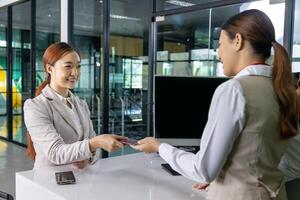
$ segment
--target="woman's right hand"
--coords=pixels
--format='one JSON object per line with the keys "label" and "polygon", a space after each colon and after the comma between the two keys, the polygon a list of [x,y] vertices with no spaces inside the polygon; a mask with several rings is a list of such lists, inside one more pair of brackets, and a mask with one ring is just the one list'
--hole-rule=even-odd
{"label": "woman's right hand", "polygon": [[101,148],[109,152],[114,151],[118,149],[123,147],[123,144],[119,141],[121,140],[125,140],[129,139],[126,137],[110,134],[102,134],[92,138],[89,140],[90,146],[90,148],[92,152],[96,151],[97,148]]}

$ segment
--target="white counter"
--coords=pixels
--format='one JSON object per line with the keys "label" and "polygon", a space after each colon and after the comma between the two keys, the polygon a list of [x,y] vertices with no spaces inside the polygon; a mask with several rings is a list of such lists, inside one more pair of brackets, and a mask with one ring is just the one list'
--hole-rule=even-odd
{"label": "white counter", "polygon": [[[181,176],[172,176],[161,168],[160,164],[164,162],[157,154],[151,154],[137,153],[134,154],[122,156],[99,160],[96,164],[90,166],[83,170],[78,170],[65,166],[55,167],[49,170],[35,170],[20,172],[16,173],[16,200],[95,200],[99,200],[103,199],[108,200],[164,200],[168,199],[173,200],[185,200],[190,199],[205,200],[205,191],[198,191],[192,188],[193,182]],[[55,179],[54,173],[60,171],[66,171],[73,169],[77,183],[72,185],[57,185]]]}

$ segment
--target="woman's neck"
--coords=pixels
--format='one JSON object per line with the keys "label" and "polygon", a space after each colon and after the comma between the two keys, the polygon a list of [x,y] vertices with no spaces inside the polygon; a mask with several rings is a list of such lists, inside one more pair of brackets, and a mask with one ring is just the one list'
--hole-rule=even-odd
{"label": "woman's neck", "polygon": [[258,56],[250,55],[252,56],[245,55],[247,56],[244,56],[237,61],[237,64],[238,66],[236,71],[237,73],[242,70],[248,66],[252,65],[265,64],[265,60]]}
{"label": "woman's neck", "polygon": [[55,85],[51,83],[50,82],[50,87],[58,94],[66,98],[69,96],[69,89],[65,88],[62,88],[58,87]]}

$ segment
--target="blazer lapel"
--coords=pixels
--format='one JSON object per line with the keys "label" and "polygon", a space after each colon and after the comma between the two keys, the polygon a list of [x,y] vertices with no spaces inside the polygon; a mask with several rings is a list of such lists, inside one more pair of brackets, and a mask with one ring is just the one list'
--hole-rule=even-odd
{"label": "blazer lapel", "polygon": [[89,122],[90,116],[87,116],[87,114],[85,110],[85,109],[84,105],[85,106],[80,100],[80,99],[72,94],[73,95],[74,105],[76,109],[82,126],[83,132],[84,139],[85,138],[89,138]]}
{"label": "blazer lapel", "polygon": [[42,92],[45,97],[49,100],[50,105],[60,114],[67,124],[69,124],[74,130],[78,136],[82,135],[82,131],[77,129],[76,123],[71,116],[73,114],[71,111],[71,110],[66,109],[65,104],[64,106],[59,98],[49,86],[48,84],[43,90]]}

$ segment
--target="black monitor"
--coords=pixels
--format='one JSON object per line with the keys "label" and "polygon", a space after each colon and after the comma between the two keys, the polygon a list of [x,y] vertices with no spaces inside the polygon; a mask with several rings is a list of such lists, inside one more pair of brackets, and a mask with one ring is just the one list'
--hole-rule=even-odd
{"label": "black monitor", "polygon": [[212,97],[216,88],[222,83],[229,79],[220,77],[216,78],[212,77],[191,77],[159,76],[155,76],[155,91],[154,104],[155,106],[154,119],[155,137],[159,138],[161,141],[171,143],[172,145],[185,146],[199,146],[200,139],[208,118],[208,112]]}

